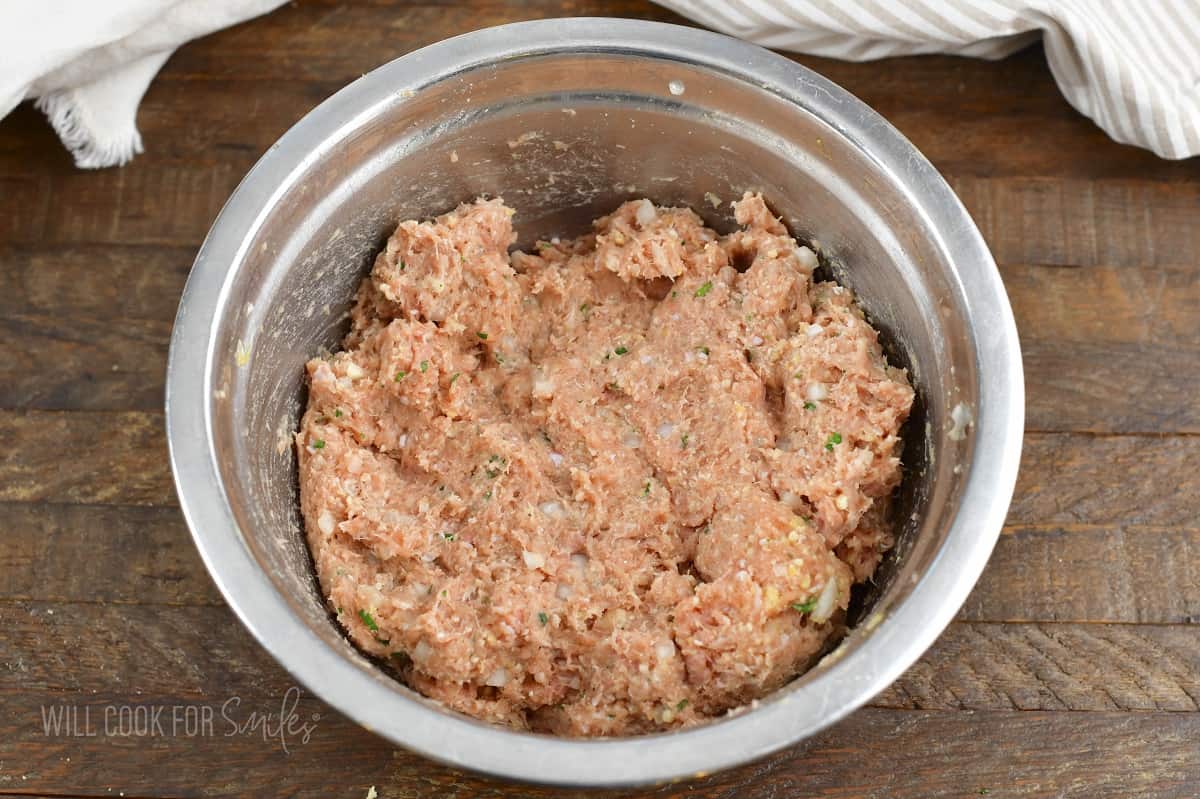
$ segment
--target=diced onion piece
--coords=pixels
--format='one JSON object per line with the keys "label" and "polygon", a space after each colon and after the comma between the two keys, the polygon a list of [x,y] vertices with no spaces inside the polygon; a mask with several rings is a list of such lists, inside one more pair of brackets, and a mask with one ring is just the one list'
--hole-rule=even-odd
{"label": "diced onion piece", "polygon": [[540,372],[536,372],[532,384],[532,393],[534,397],[541,398],[546,398],[552,396],[555,386],[553,381]]}
{"label": "diced onion piece", "polygon": [[523,560],[526,566],[530,568],[540,568],[545,565],[545,557],[539,553],[532,552],[525,550],[522,554]]}
{"label": "diced onion piece", "polygon": [[426,641],[422,639],[416,645],[411,653],[411,658],[417,662],[422,662],[428,659],[432,652],[432,648]]}
{"label": "diced onion piece", "polygon": [[346,372],[347,376],[353,379],[360,379],[364,377],[366,373],[358,364],[351,360],[347,363]]}
{"label": "diced onion piece", "polygon": [[806,399],[815,402],[825,400],[828,396],[828,391],[826,387],[823,383],[814,382],[807,385],[806,393]]}
{"label": "diced onion piece", "polygon": [[563,516],[564,510],[562,505],[557,501],[549,501],[541,503],[539,507],[543,514],[555,518]]}
{"label": "diced onion piece", "polygon": [[643,199],[639,204],[635,216],[636,222],[640,227],[644,228],[657,218],[657,212],[654,206],[649,200]]}
{"label": "diced onion piece", "polygon": [[670,640],[664,640],[657,643],[655,647],[655,653],[658,659],[662,661],[672,658],[676,652],[676,648],[674,642]]}
{"label": "diced onion piece", "polygon": [[580,553],[575,553],[570,556],[571,563],[580,571],[585,571],[589,564],[589,559],[587,555]]}
{"label": "diced onion piece", "polygon": [[634,431],[627,431],[622,438],[622,443],[626,446],[633,449],[640,448],[642,443],[640,435]]}
{"label": "diced onion piece", "polygon": [[795,252],[796,257],[801,267],[807,270],[815,270],[819,264],[818,258],[811,248],[805,246],[798,246]]}
{"label": "diced onion piece", "polygon": [[561,453],[555,452],[551,452],[549,455],[549,459],[554,466],[559,467],[563,465],[564,461],[564,457]]}
{"label": "diced onion piece", "polygon": [[485,681],[485,685],[493,687],[502,688],[507,684],[509,677],[507,670],[503,667],[499,667],[490,674]]}
{"label": "diced onion piece", "polygon": [[562,583],[557,586],[556,593],[557,598],[564,600],[569,599],[573,593],[573,588],[568,584]]}
{"label": "diced onion piece", "polygon": [[808,325],[805,329],[806,335],[810,338],[814,338],[819,336],[824,332],[824,328],[819,324],[814,323]]}
{"label": "diced onion piece", "polygon": [[804,505],[803,500],[800,496],[790,491],[784,490],[779,495],[780,501],[794,511],[802,509]]}
{"label": "diced onion piece", "polygon": [[832,615],[836,607],[838,587],[836,578],[831,577],[827,581],[818,598],[811,615],[813,621],[820,624],[826,622]]}
{"label": "diced onion piece", "polygon": [[328,535],[332,534],[335,526],[335,520],[329,509],[322,509],[318,518],[318,527],[323,534]]}
{"label": "diced onion piece", "polygon": [[673,423],[665,422],[658,426],[657,431],[657,435],[661,438],[667,438],[671,437],[675,429]]}

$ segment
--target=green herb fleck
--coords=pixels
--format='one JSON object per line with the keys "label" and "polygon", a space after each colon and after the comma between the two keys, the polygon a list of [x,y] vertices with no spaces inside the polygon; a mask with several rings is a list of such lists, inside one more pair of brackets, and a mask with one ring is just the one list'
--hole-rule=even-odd
{"label": "green herb fleck", "polygon": [[368,628],[373,632],[377,632],[379,628],[373,616],[367,610],[360,609],[358,612],[359,617]]}
{"label": "green herb fleck", "polygon": [[503,365],[505,362],[504,356],[500,352],[496,352],[494,355],[496,361],[498,365]]}
{"label": "green herb fleck", "polygon": [[977,791],[979,795],[986,795],[990,794],[990,790],[986,788],[981,788]]}
{"label": "green herb fleck", "polygon": [[611,382],[606,385],[607,389],[615,393],[620,393],[622,390],[619,384],[615,382]]}
{"label": "green herb fleck", "polygon": [[824,446],[827,451],[833,451],[835,445],[842,443],[842,437],[840,433],[836,432],[830,434]]}
{"label": "green herb fleck", "polygon": [[489,489],[484,495],[484,499],[487,500],[491,498],[493,493],[491,489]]}
{"label": "green herb fleck", "polygon": [[448,597],[448,590],[445,590],[445,589],[441,592],[441,596],[444,597]]}
{"label": "green herb fleck", "polygon": [[482,340],[487,340],[489,335],[485,332],[477,332],[477,337]]}
{"label": "green herb fleck", "polygon": [[317,439],[319,440],[314,441],[312,445],[314,449],[323,449],[325,446],[325,441],[321,439]]}
{"label": "green herb fleck", "polygon": [[496,464],[495,466],[489,465],[485,467],[485,472],[488,477],[494,479],[502,472],[505,464],[505,459],[497,455],[493,455],[489,457],[488,464]]}
{"label": "green herb fleck", "polygon": [[818,597],[815,595],[802,603],[798,602],[791,603],[791,607],[798,612],[803,614],[810,613],[815,609]]}
{"label": "green herb fleck", "polygon": [[444,533],[443,538],[447,541],[452,542],[456,540],[456,534],[452,533]]}
{"label": "green herb fleck", "polygon": [[423,360],[420,364],[420,371],[423,373],[428,371],[429,365],[429,360]]}
{"label": "green herb fleck", "polygon": [[405,378],[408,372],[405,371],[398,371],[394,377],[395,382],[399,382]]}
{"label": "green herb fleck", "polygon": [[694,296],[700,298],[705,296],[713,289],[713,284],[711,281],[707,281],[695,291]]}
{"label": "green herb fleck", "polygon": [[339,409],[335,409],[334,414],[335,418],[341,418],[343,414],[342,415],[342,411]]}
{"label": "green herb fleck", "polygon": [[544,626],[548,624],[549,619],[548,615],[544,612],[539,612],[537,615],[538,620],[541,625]]}
{"label": "green herb fleck", "polygon": [[681,448],[685,450],[688,446],[689,440],[689,434],[685,433],[681,436]]}
{"label": "green herb fleck", "polygon": [[816,404],[811,401],[806,401],[803,406],[805,410],[811,411],[816,409]]}
{"label": "green herb fleck", "polygon": [[643,498],[650,495],[651,491],[651,482],[647,481],[644,485],[642,493]]}
{"label": "green herb fleck", "polygon": [[623,346],[618,346],[614,351],[616,355],[620,356],[628,353],[628,349]]}
{"label": "green herb fleck", "polygon": [[710,351],[709,347],[705,346],[701,346],[697,348],[699,352],[706,356],[706,357],[710,355]]}
{"label": "green herb fleck", "polygon": [[676,298],[678,295],[678,291],[676,290],[672,290],[671,294],[671,298]]}
{"label": "green herb fleck", "polygon": [[400,259],[399,263],[399,267],[400,271],[404,271],[406,269],[406,265],[404,261]]}
{"label": "green herb fleck", "polygon": [[675,708],[676,712],[680,712],[687,707],[689,703],[687,699],[682,699],[676,704]]}
{"label": "green herb fleck", "polygon": [[579,306],[580,312],[586,314],[592,306],[590,304],[585,302]]}
{"label": "green herb fleck", "polygon": [[457,372],[451,376],[449,383],[452,386],[462,374]]}

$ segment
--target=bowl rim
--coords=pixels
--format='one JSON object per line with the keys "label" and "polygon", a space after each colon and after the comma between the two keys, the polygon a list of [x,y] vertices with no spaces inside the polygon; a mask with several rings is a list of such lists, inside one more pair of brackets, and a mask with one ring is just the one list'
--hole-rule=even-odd
{"label": "bowl rim", "polygon": [[[230,607],[265,649],[316,696],[363,726],[408,749],[445,764],[505,778],[568,786],[630,786],[698,776],[755,760],[824,730],[867,702],[917,660],[950,622],[981,574],[1001,530],[1015,486],[1024,422],[1023,373],[1015,321],[997,269],[979,230],[945,180],[902,134],[861,101],[812,71],[768,50],[716,33],[663,23],[602,18],[572,18],[514,23],[463,34],[402,56],[357,79],[304,116],[263,155],[227,201],[200,249],[180,301],[169,350],[165,404],[170,461],[181,507],[202,560]],[[225,494],[213,441],[210,394],[215,370],[216,326],[225,303],[228,279],[276,202],[313,161],[378,107],[449,75],[503,59],[582,52],[630,55],[685,63],[743,80],[803,107],[833,126],[855,147],[895,177],[955,259],[956,275],[973,337],[979,384],[972,459],[956,514],[938,554],[912,590],[856,649],[795,690],[777,693],[745,712],[686,731],[610,739],[567,739],[503,729],[438,709],[393,690],[391,677],[351,662],[305,624],[250,554]]]}

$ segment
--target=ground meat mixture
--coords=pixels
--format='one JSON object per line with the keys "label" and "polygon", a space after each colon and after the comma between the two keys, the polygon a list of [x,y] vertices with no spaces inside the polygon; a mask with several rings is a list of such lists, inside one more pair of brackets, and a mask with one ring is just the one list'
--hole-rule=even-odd
{"label": "ground meat mixture", "polygon": [[576,736],[638,733],[694,724],[763,696],[804,671],[841,627],[853,583],[868,580],[891,541],[885,503],[900,479],[899,431],[914,398],[905,373],[886,364],[876,334],[843,286],[811,280],[817,257],[790,237],[759,196],[747,194],[735,207],[740,230],[721,238],[689,210],[628,201],[578,240],[539,242],[535,253],[514,252],[513,211],[497,200],[480,200],[431,221],[400,223],[359,290],[343,352],[310,361],[311,392],[297,440],[303,517],[321,586],[351,639],[366,652],[390,660],[412,687],[462,713],[523,728]]}

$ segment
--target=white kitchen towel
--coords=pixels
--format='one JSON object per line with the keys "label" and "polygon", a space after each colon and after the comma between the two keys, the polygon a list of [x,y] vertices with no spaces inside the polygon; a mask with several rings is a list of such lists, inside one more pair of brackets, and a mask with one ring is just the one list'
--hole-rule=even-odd
{"label": "white kitchen towel", "polygon": [[1067,100],[1119,142],[1148,148],[1162,157],[1177,159],[1200,154],[1200,0],[655,0],[662,5],[714,29],[772,48],[850,60],[867,60],[910,54],[943,53],[998,59],[1024,47],[1041,35],[1052,74]]}
{"label": "white kitchen towel", "polygon": [[171,53],[184,42],[269,11],[286,0],[0,0],[0,119],[24,99],[35,98],[80,167],[93,168],[123,164],[143,149],[135,121],[137,107],[148,85]]}

